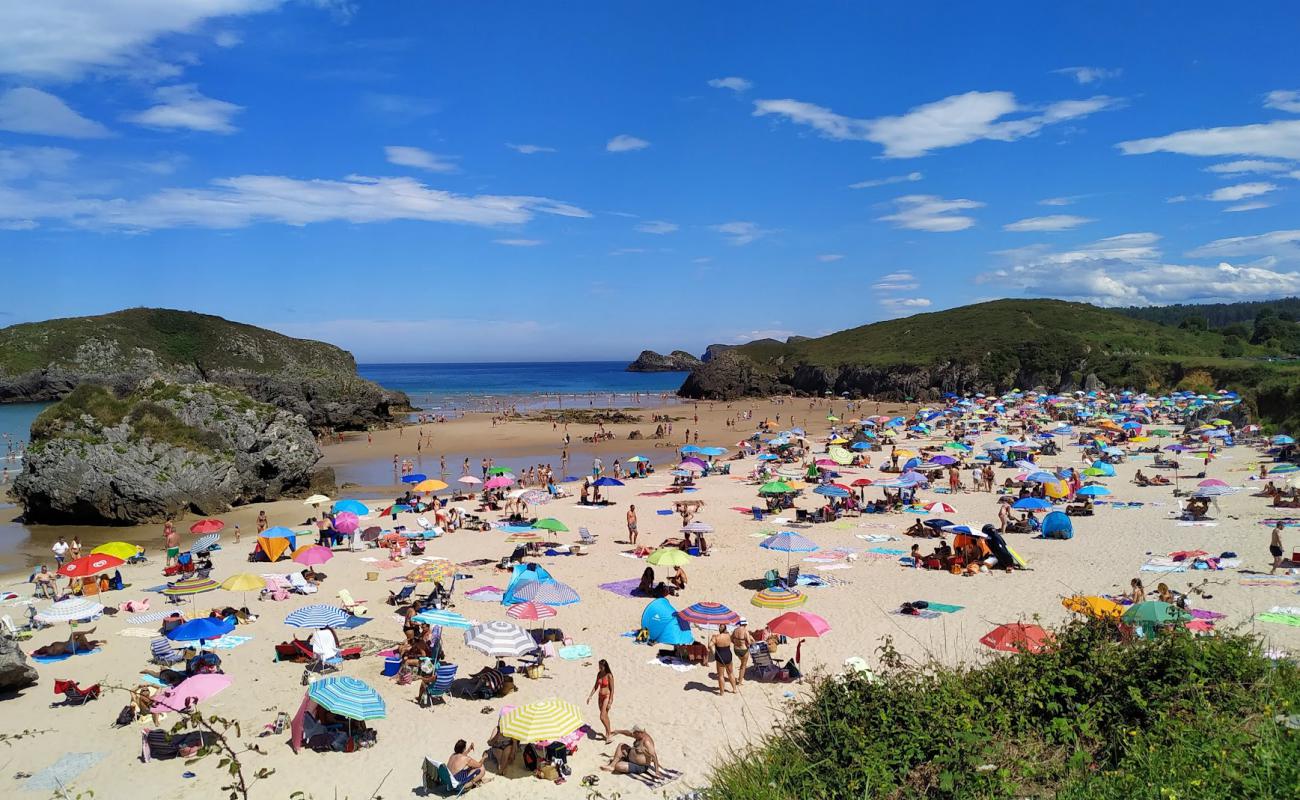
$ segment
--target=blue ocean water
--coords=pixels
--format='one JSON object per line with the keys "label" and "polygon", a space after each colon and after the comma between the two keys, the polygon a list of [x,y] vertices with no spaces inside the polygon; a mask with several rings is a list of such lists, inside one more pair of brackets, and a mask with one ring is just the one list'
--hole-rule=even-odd
{"label": "blue ocean water", "polygon": [[0,404],[0,459],[5,459],[12,453],[12,449],[28,441],[31,423],[40,412],[50,404],[46,403],[23,403],[21,404]]}

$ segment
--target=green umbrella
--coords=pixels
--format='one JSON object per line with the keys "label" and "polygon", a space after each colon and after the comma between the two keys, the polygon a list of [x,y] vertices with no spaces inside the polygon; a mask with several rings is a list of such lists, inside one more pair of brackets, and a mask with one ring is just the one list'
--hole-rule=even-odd
{"label": "green umbrella", "polygon": [[775,480],[762,485],[759,490],[759,494],[778,494],[787,493],[795,491],[788,483],[779,480]]}
{"label": "green umbrella", "polygon": [[566,532],[570,530],[561,522],[553,518],[543,518],[532,524],[532,528],[542,529],[554,532]]}
{"label": "green umbrella", "polygon": [[1145,601],[1131,606],[1124,613],[1122,617],[1123,621],[1133,624],[1147,627],[1159,625],[1185,622],[1191,619],[1191,615],[1184,610],[1168,603],[1157,601]]}
{"label": "green umbrella", "polygon": [[1166,437],[1171,435],[1171,431],[1164,429],[1158,429],[1151,431],[1152,435],[1160,437]]}
{"label": "green umbrella", "polygon": [[509,475],[514,473],[509,467],[493,467],[488,470],[488,475],[494,476],[501,475]]}

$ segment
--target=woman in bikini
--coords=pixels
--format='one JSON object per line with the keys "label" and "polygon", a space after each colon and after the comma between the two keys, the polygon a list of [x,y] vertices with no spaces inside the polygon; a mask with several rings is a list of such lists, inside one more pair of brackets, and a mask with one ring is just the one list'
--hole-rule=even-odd
{"label": "woman in bikini", "polygon": [[719,632],[711,638],[711,642],[714,651],[715,665],[717,676],[719,696],[725,693],[724,679],[731,684],[732,694],[737,692],[733,666],[733,641],[728,632],[727,625],[723,624],[719,626]]}
{"label": "woman in bikini", "polygon": [[752,636],[748,630],[746,620],[742,617],[736,627],[731,633],[731,637],[738,662],[736,669],[735,687],[743,686],[745,673],[749,656],[749,649],[753,642]]}
{"label": "woman in bikini", "polygon": [[598,675],[586,702],[590,703],[593,695],[597,695],[599,718],[604,727],[604,735],[603,740],[608,741],[611,737],[611,726],[609,716],[609,712],[612,706],[614,691],[612,672],[606,659],[601,659],[598,664]]}

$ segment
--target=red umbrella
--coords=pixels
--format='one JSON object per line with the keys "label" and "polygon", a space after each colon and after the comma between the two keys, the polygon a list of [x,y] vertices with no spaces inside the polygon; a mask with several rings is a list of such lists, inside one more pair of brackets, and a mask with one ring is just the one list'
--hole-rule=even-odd
{"label": "red umbrella", "polygon": [[1038,653],[1046,650],[1052,639],[1052,635],[1040,626],[1032,624],[1014,623],[999,626],[981,638],[980,642],[986,646],[999,651],[1010,652],[1026,651],[1032,653]]}
{"label": "red umbrella", "polygon": [[220,520],[210,518],[196,521],[189,529],[192,534],[206,534],[219,532],[224,529],[225,523]]}
{"label": "red umbrella", "polygon": [[872,485],[873,481],[867,478],[860,478],[853,481],[851,485],[853,487],[864,487]]}
{"label": "red umbrella", "polygon": [[123,565],[126,561],[108,554],[91,554],[66,563],[59,567],[58,574],[72,578],[83,578]]}
{"label": "red umbrella", "polygon": [[530,601],[510,606],[507,610],[507,614],[510,618],[536,621],[557,616],[556,610],[550,606]]}

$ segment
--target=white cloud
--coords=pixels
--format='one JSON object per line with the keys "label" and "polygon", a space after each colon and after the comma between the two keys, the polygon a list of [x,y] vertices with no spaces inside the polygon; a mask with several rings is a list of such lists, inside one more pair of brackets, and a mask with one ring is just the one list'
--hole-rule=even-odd
{"label": "white cloud", "polygon": [[618,256],[638,254],[643,254],[648,252],[645,248],[633,247],[626,248],[619,248],[609,252],[609,256]]}
{"label": "white cloud", "polygon": [[0,220],[0,230],[11,231],[25,231],[32,230],[40,226],[35,220],[25,219],[16,219],[14,220]]}
{"label": "white cloud", "polygon": [[833,253],[829,253],[825,254],[821,254],[817,256],[817,260],[824,263],[829,263],[841,260],[845,257],[843,254]]}
{"label": "white cloud", "polygon": [[1293,168],[1287,164],[1273,161],[1257,160],[1238,160],[1213,165],[1206,167],[1205,171],[1219,174],[1230,175],[1258,173],[1262,174],[1267,173],[1286,172]]}
{"label": "white cloud", "polygon": [[545,243],[541,240],[533,239],[517,239],[497,239],[493,240],[495,243],[507,246],[518,247],[534,247]]}
{"label": "white cloud", "polygon": [[447,157],[432,153],[417,147],[403,146],[385,146],[386,157],[389,163],[421,169],[433,172],[448,173],[457,171],[457,166]]}
{"label": "white cloud", "polygon": [[1243,257],[1264,257],[1279,262],[1293,262],[1300,263],[1300,230],[1281,230],[1262,234],[1222,238],[1210,242],[1188,252],[1187,257],[1198,258],[1221,259]]}
{"label": "white cloud", "polygon": [[524,154],[552,153],[556,152],[556,148],[530,144],[520,144],[506,143],[507,147],[519,153]]}
{"label": "white cloud", "polygon": [[907,195],[897,198],[893,201],[896,207],[895,213],[877,218],[878,220],[892,222],[896,227],[933,232],[954,232],[972,227],[975,223],[975,218],[953,213],[983,207],[984,203],[966,199],[947,200],[934,195]]}
{"label": "white cloud", "polygon": [[881,305],[896,310],[924,308],[930,307],[932,303],[931,299],[920,297],[901,298],[893,297],[887,297],[880,300]]}
{"label": "white cloud", "polygon": [[[827,108],[792,99],[759,100],[755,104],[754,116],[775,114],[795,123],[809,126],[831,139],[869,141],[882,145],[886,158],[905,158],[925,155],[934,150],[961,145],[980,140],[1012,141],[1035,134],[1047,125],[1081,118],[1117,105],[1115,98],[1099,96],[1081,100],[1065,100],[1034,108],[1019,105],[1012,93],[1003,91],[985,92],[971,91],[912,108],[906,114],[872,119],[856,119],[838,114]],[[1010,119],[1003,118],[1018,112],[1026,115]]]}
{"label": "white cloud", "polygon": [[1078,196],[1061,196],[1057,197],[1045,198],[1038,201],[1038,205],[1051,206],[1064,206],[1071,205],[1077,201]]}
{"label": "white cloud", "polygon": [[674,232],[679,229],[679,225],[671,222],[656,220],[651,220],[639,224],[635,226],[636,230],[644,233],[655,234],[665,234]]}
{"label": "white cloud", "polygon": [[1250,156],[1262,158],[1300,159],[1300,120],[1280,120],[1272,122],[1230,127],[1220,127],[1184,130],[1163,136],[1121,142],[1117,146],[1126,155],[1134,155],[1166,152],[1197,156]]}
{"label": "white cloud", "polygon": [[650,142],[627,134],[620,134],[610,139],[606,145],[607,152],[626,152],[644,149],[650,146]]}
{"label": "white cloud", "polygon": [[177,71],[159,63],[150,50],[151,43],[168,34],[195,32],[210,20],[263,12],[277,7],[283,0],[94,0],[38,0],[20,1],[0,3],[0,73],[47,80],[72,80],[93,69],[141,71],[163,74]]}
{"label": "white cloud", "polygon": [[1003,230],[1017,232],[1028,232],[1059,231],[1072,229],[1096,220],[1076,215],[1060,214],[1027,218],[1004,225]]}
{"label": "white cloud", "polygon": [[1272,203],[1257,201],[1253,201],[1229,206],[1224,208],[1223,212],[1242,212],[1262,209],[1272,207]]}
{"label": "white cloud", "polygon": [[541,213],[572,217],[591,217],[588,212],[570,204],[535,196],[461,195],[429,187],[409,177],[348,176],[341,180],[305,180],[273,175],[245,175],[215,180],[205,187],[165,189],[139,198],[107,198],[0,186],[0,220],[27,219],[52,219],[85,228],[143,230],[192,227],[230,230],[265,223],[301,226],[315,223],[344,222],[357,224],[405,220],[483,225],[520,224]]}
{"label": "white cloud", "polygon": [[1186,195],[1176,195],[1165,198],[1165,203],[1173,204],[1187,202],[1190,198]]}
{"label": "white cloud", "polygon": [[1293,113],[1300,113],[1300,91],[1294,90],[1275,90],[1268,93],[1263,104],[1267,107]]}
{"label": "white cloud", "polygon": [[746,91],[754,86],[751,82],[741,77],[725,77],[708,80],[708,85],[714,88],[728,89],[738,93]]}
{"label": "white cloud", "polygon": [[1122,70],[1118,68],[1111,68],[1079,66],[1052,70],[1056,74],[1064,74],[1073,77],[1079,84],[1084,85],[1112,78],[1118,77],[1122,74]]}
{"label": "white cloud", "polygon": [[1208,199],[1218,202],[1233,202],[1270,193],[1278,188],[1275,184],[1267,182],[1248,182],[1220,188],[1210,193]]}
{"label": "white cloud", "polygon": [[736,333],[732,336],[732,343],[741,344],[761,339],[774,339],[779,341],[783,341],[791,336],[797,335],[794,331],[783,329],[763,329]]}
{"label": "white cloud", "polygon": [[906,291],[915,289],[919,287],[919,283],[914,275],[908,271],[897,271],[882,276],[871,288],[880,291]]}
{"label": "white cloud", "polygon": [[222,48],[231,48],[237,46],[243,42],[243,38],[239,33],[232,31],[218,31],[213,38],[214,44]]}
{"label": "white cloud", "polygon": [[[1231,301],[1300,293],[1300,273],[1277,271],[1265,266],[1237,266],[1227,263],[1209,266],[1164,263],[1158,245],[1159,237],[1151,233],[1134,233],[1103,239],[1071,250],[1057,251],[1041,244],[1000,253],[1009,262],[1006,267],[978,276],[978,282],[996,285],[1000,291],[1011,289],[1027,294],[1072,299],[1108,306]],[[1235,245],[1225,244],[1219,250],[1237,249]],[[1299,231],[1286,232],[1300,241]]]}
{"label": "white cloud", "polygon": [[237,130],[230,119],[243,108],[236,104],[207,97],[201,94],[193,83],[156,88],[154,94],[157,104],[144,111],[125,117],[128,121],[148,127],[161,128],[181,128],[214,133],[229,134]]}
{"label": "white cloud", "polygon": [[20,133],[73,138],[100,138],[109,136],[110,132],[103,125],[80,115],[56,96],[34,88],[21,87],[11,89],[0,95],[0,129]]}
{"label": "white cloud", "polygon": [[711,230],[727,236],[730,244],[737,246],[746,245],[772,232],[762,228],[756,223],[745,221],[735,221],[709,226]]}
{"label": "white cloud", "polygon": [[46,178],[64,175],[70,166],[79,156],[75,151],[57,147],[19,147],[11,149],[0,149],[0,181],[9,180],[18,180],[34,177]]}
{"label": "white cloud", "polygon": [[920,171],[916,171],[903,175],[898,175],[875,179],[866,180],[855,183],[849,185],[849,188],[854,189],[870,188],[906,182],[915,182],[923,179],[923,175]]}

